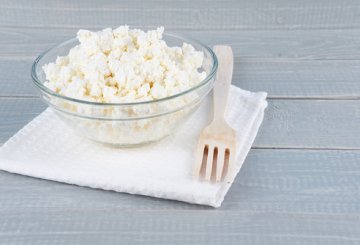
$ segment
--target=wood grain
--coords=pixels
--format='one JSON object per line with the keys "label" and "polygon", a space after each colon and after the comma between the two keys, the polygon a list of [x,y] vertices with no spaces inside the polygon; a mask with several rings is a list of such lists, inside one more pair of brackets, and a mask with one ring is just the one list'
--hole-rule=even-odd
{"label": "wood grain", "polygon": [[99,2],[94,0],[88,1],[76,1],[46,2],[40,0],[32,1],[20,0],[22,1],[2,0],[0,10],[0,26],[17,27],[78,27],[95,28],[128,24],[144,28],[164,25],[170,28],[183,29],[208,29],[212,30],[225,29],[241,29],[245,30],[258,29],[321,29],[348,28],[358,28],[360,24],[360,1],[352,0],[310,1],[312,0],[298,1],[275,0],[270,2],[257,0],[253,1],[240,0],[236,1],[175,1],[112,1],[108,0]]}
{"label": "wood grain", "polygon": [[[227,44],[232,46],[236,60],[250,60],[287,59],[310,60],[316,59],[327,60],[349,60],[360,59],[360,30],[356,29],[346,30],[274,30],[270,32],[267,30],[254,30],[250,31],[238,30],[227,30],[207,31],[199,30],[195,31],[187,30],[167,29],[165,30],[176,32],[197,39],[211,47],[217,44]],[[77,28],[10,28],[0,27],[0,57],[8,57],[13,59],[27,57],[33,58],[57,43],[76,36]]]}
{"label": "wood grain", "polygon": [[[234,69],[233,84],[247,90],[254,91],[267,91],[270,98],[282,98],[337,99],[349,99],[359,98],[360,94],[360,61],[355,60],[339,61],[294,61],[290,60],[284,61],[236,61]],[[20,59],[16,59],[0,58],[0,89],[0,97],[4,97],[37,96],[37,91],[31,80],[30,73],[31,65],[34,60],[30,58]]]}
{"label": "wood grain", "polygon": [[215,44],[229,44],[233,47],[236,59],[234,80],[236,85],[252,91],[268,91],[270,99],[264,122],[254,145],[248,157],[220,210],[178,202],[92,189],[26,177],[0,171],[0,244],[200,244],[229,244],[282,245],[293,244],[360,245],[360,125],[360,0],[301,1],[279,0],[266,1],[262,0],[208,0],[200,1],[178,0],[131,1],[95,0],[66,1],[22,0],[1,0],[0,5],[0,145],[44,109],[45,105],[37,97],[29,75],[32,60],[41,52],[58,42],[73,37],[79,28],[98,29],[126,24],[147,29],[163,25],[169,30],[191,36],[211,46]]}
{"label": "wood grain", "polygon": [[[262,148],[308,148],[356,149],[360,149],[360,108],[360,100],[288,100],[269,100],[269,106],[265,113],[265,118],[256,140],[253,147]],[[0,124],[0,142],[2,143],[21,128],[35,116],[45,109],[45,104],[40,99],[32,98],[27,99],[7,98],[2,98],[0,101],[0,118],[3,118]]]}
{"label": "wood grain", "polygon": [[360,125],[360,100],[344,100],[340,101],[334,100],[271,100],[264,119],[263,126],[260,130],[254,145],[256,147],[275,148],[322,148],[351,149],[359,149]]}
{"label": "wood grain", "polygon": [[360,223],[359,187],[360,167],[358,163],[360,151],[315,151],[293,150],[252,150],[249,155],[239,175],[227,196],[223,206],[218,211],[211,208],[178,202],[90,189],[0,172],[0,213],[2,221],[0,227],[0,243],[9,244],[19,244],[28,243],[47,244],[54,240],[58,244],[112,244],[116,243],[135,244],[240,244],[293,244],[294,240],[298,244],[357,244],[360,240],[360,227],[356,224]]}
{"label": "wood grain", "polygon": [[298,244],[359,244],[359,215],[342,215],[322,214],[314,215],[303,213],[296,213],[284,214],[273,212],[266,213],[260,212],[216,212],[212,211],[182,212],[134,212],[95,210],[86,210],[75,212],[25,212],[19,211],[17,215],[10,213],[3,216],[7,220],[6,229],[0,237],[0,241],[5,244],[48,244],[52,243],[61,244],[188,244],[209,244],[214,245],[231,244],[294,244],[294,240]]}

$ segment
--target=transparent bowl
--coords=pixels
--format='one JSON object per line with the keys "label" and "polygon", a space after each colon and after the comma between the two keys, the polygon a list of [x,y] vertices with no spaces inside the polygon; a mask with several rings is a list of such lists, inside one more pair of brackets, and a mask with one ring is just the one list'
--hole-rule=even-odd
{"label": "transparent bowl", "polygon": [[156,141],[170,134],[190,116],[198,107],[205,97],[212,89],[217,69],[217,60],[216,56],[210,48],[199,42],[182,36],[170,33],[164,33],[163,38],[169,46],[182,46],[183,42],[193,45],[195,49],[204,52],[204,60],[201,69],[207,73],[207,77],[197,85],[183,92],[161,99],[141,102],[127,103],[104,103],[90,102],[60,95],[46,87],[43,83],[46,81],[44,72],[42,68],[44,64],[55,61],[57,56],[62,56],[67,55],[70,49],[79,43],[75,38],[64,42],[50,49],[39,56],[34,62],[32,66],[31,76],[40,93],[41,98],[47,103],[58,116],[62,120],[78,134],[97,142],[123,147],[139,145]]}

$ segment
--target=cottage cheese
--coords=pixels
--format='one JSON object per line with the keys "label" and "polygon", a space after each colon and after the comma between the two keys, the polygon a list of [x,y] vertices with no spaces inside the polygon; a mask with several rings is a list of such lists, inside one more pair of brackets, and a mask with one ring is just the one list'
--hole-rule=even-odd
{"label": "cottage cheese", "polygon": [[[46,77],[45,85],[57,93],[65,96],[87,101],[105,103],[125,103],[157,100],[189,89],[203,80],[206,76],[206,72],[199,69],[203,66],[204,53],[196,50],[189,44],[185,43],[180,47],[169,47],[162,38],[164,27],[146,32],[125,26],[121,26],[113,30],[109,28],[98,32],[80,30],[77,35],[80,44],[72,48],[67,56],[57,57],[56,62],[44,65],[43,70]],[[76,103],[56,97],[49,98],[51,103],[63,120],[83,135],[100,142],[121,145],[134,145],[157,140],[171,133],[199,104],[200,98],[197,90],[170,100],[130,105],[91,105],[84,103]]]}
{"label": "cottage cheese", "polygon": [[202,66],[204,55],[202,51],[196,51],[192,45],[185,43],[180,47],[169,47],[162,38],[164,27],[146,32],[136,29],[131,29],[127,26],[121,26],[116,29],[108,28],[98,32],[93,32],[86,30],[81,30],[76,34],[80,44],[71,49],[67,56],[58,57],[55,63],[50,63],[43,66],[46,77],[45,85],[52,90],[62,95],[92,102],[115,103],[132,102],[154,100],[170,96],[186,90],[197,84],[206,77],[206,72],[197,70]]}

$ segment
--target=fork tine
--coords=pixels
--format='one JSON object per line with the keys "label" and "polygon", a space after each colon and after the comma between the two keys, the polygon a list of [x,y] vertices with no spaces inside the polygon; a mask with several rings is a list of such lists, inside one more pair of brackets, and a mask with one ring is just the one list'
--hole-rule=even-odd
{"label": "fork tine", "polygon": [[196,154],[195,161],[195,165],[193,169],[193,177],[195,178],[199,178],[202,164],[204,156],[205,149],[206,145],[205,145],[200,142],[199,142]]}
{"label": "fork tine", "polygon": [[234,172],[234,166],[235,162],[236,150],[235,148],[230,148],[229,151],[229,158],[228,165],[227,176],[224,177],[227,179],[231,179],[235,173]]}
{"label": "fork tine", "polygon": [[221,180],[222,174],[224,166],[225,158],[225,149],[223,148],[218,148],[217,166],[216,171],[216,182],[222,181]]}
{"label": "fork tine", "polygon": [[207,159],[206,168],[205,178],[203,178],[207,181],[210,181],[212,169],[213,162],[213,158],[214,148],[213,146],[209,146]]}

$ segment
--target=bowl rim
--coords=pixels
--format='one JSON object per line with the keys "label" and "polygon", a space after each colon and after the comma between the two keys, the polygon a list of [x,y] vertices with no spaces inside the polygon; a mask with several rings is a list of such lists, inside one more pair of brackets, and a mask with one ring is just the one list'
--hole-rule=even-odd
{"label": "bowl rim", "polygon": [[183,40],[184,42],[195,43],[201,46],[209,52],[212,58],[212,69],[202,81],[194,86],[188,89],[170,96],[154,100],[141,101],[137,102],[113,103],[93,102],[74,98],[58,94],[47,87],[41,82],[36,73],[39,61],[47,54],[51,51],[62,46],[75,41],[78,38],[72,38],[57,44],[41,53],[34,61],[31,68],[31,76],[34,83],[40,90],[50,95],[66,100],[73,102],[90,105],[103,106],[120,106],[141,105],[148,104],[170,100],[176,98],[194,91],[210,82],[217,70],[218,66],[218,62],[217,57],[211,48],[199,41],[198,40],[181,35],[170,32],[164,32],[163,35],[172,37]]}

